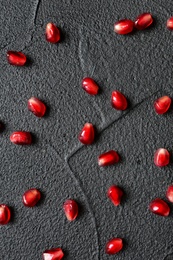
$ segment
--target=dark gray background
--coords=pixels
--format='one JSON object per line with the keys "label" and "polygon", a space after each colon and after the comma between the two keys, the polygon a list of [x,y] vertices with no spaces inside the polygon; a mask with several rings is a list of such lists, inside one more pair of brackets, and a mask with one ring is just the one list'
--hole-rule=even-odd
{"label": "dark gray background", "polygon": [[[85,0],[22,1],[16,0],[0,0],[0,29],[1,33],[0,44],[1,53],[0,64],[1,71],[0,76],[0,120],[5,123],[5,129],[0,138],[0,203],[6,203],[11,207],[13,214],[12,220],[8,225],[0,227],[0,260],[40,260],[43,251],[52,247],[62,247],[65,253],[64,259],[73,260],[104,260],[108,259],[129,260],[154,260],[173,259],[173,213],[166,218],[149,213],[148,206],[151,200],[157,197],[164,198],[167,187],[173,180],[172,164],[162,169],[153,165],[153,155],[156,148],[165,147],[172,153],[173,137],[173,107],[167,115],[157,116],[153,109],[153,101],[158,97],[167,94],[173,97],[172,73],[173,47],[173,33],[167,30],[166,21],[173,13],[172,1],[159,0],[155,1]],[[113,31],[113,22],[123,18],[135,19],[137,15],[144,12],[151,12],[156,20],[150,29],[124,36],[116,35]],[[92,146],[82,146],[76,138],[85,122],[93,122],[99,133],[97,140]],[[122,158],[120,164],[102,169],[97,166],[97,158],[99,154],[110,149],[118,150]],[[40,188],[44,197],[37,207],[30,209],[23,206],[21,199],[23,192],[32,187]],[[27,110],[27,101],[33,95],[43,100],[49,108],[46,117],[41,119],[37,118]],[[34,136],[34,144],[28,147],[22,147],[11,144],[9,138],[10,133],[17,130],[31,131]],[[62,205],[67,198],[74,198],[80,204],[80,214],[75,222],[69,223],[64,216]],[[130,104],[129,109],[123,113],[111,108],[110,99],[112,90],[120,90],[127,96]],[[55,45],[46,42],[44,35],[45,26],[49,22],[54,22],[62,31],[62,42]],[[6,62],[6,52],[9,50],[23,51],[29,59],[28,65],[24,67],[13,67]],[[116,184],[123,188],[126,195],[120,207],[114,207],[105,194],[111,184]],[[81,88],[81,79],[86,76],[94,77],[102,89],[97,97],[88,96]],[[122,237],[125,242],[124,249],[115,256],[107,256],[104,251],[106,242],[114,236]]]}

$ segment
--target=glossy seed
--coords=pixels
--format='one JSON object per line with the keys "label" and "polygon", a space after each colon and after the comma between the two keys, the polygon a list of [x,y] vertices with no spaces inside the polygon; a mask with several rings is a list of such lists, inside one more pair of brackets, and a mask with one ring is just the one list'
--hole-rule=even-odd
{"label": "glossy seed", "polygon": [[88,94],[93,95],[97,95],[98,93],[99,88],[95,81],[91,78],[87,77],[83,79],[82,82],[82,87]]}
{"label": "glossy seed", "polygon": [[151,14],[149,13],[144,13],[140,15],[139,15],[136,19],[134,23],[136,28],[139,30],[143,30],[150,26],[153,22],[153,18]]}
{"label": "glossy seed", "polygon": [[166,195],[167,199],[172,203],[173,203],[173,185],[170,185],[167,190]]}
{"label": "glossy seed", "polygon": [[112,107],[118,110],[126,110],[128,105],[126,97],[120,92],[118,91],[114,91],[112,92],[111,101]]}
{"label": "glossy seed", "polygon": [[60,31],[58,27],[56,27],[56,25],[52,23],[48,23],[46,27],[46,33],[45,31],[46,40],[51,43],[56,43],[60,41]]}
{"label": "glossy seed", "polygon": [[25,64],[27,60],[26,56],[21,52],[13,51],[8,51],[7,54],[7,59],[9,63],[9,64],[17,66],[21,66],[25,65]]}
{"label": "glossy seed", "polygon": [[169,150],[167,150],[163,148],[159,148],[158,151],[157,149],[154,155],[154,164],[159,167],[162,167],[168,165],[170,160],[170,155],[168,151]]}
{"label": "glossy seed", "polygon": [[80,142],[86,145],[89,145],[93,143],[94,142],[95,132],[93,125],[90,123],[86,123],[82,129],[79,135],[79,138]]}
{"label": "glossy seed", "polygon": [[31,97],[28,101],[28,107],[29,111],[30,111],[35,115],[38,117],[42,117],[44,116],[46,111],[46,107],[44,103],[37,98],[35,97]]}
{"label": "glossy seed", "polygon": [[0,204],[0,225],[5,225],[9,222],[11,217],[11,213],[9,208],[8,206],[4,204]]}
{"label": "glossy seed", "polygon": [[98,159],[98,162],[99,166],[106,166],[114,164],[118,162],[119,162],[120,158],[117,152],[113,150],[111,150],[107,152],[100,155]]}
{"label": "glossy seed", "polygon": [[43,260],[61,260],[64,256],[64,254],[61,248],[54,248],[47,250],[43,252]]}
{"label": "glossy seed", "polygon": [[171,98],[167,96],[165,96],[158,98],[154,103],[154,107],[157,114],[163,114],[167,112],[170,107],[171,103]]}
{"label": "glossy seed", "polygon": [[107,254],[112,255],[116,254],[117,253],[122,250],[123,246],[123,240],[120,238],[115,238],[111,239],[111,240],[107,242],[105,251],[106,251]]}
{"label": "glossy seed", "polygon": [[64,212],[66,216],[69,221],[73,221],[77,218],[78,214],[78,204],[73,200],[67,200],[63,205]]}
{"label": "glossy seed", "polygon": [[126,19],[122,20],[121,20],[115,23],[114,26],[114,32],[116,32],[118,34],[123,34],[121,35],[127,34],[132,32],[134,28],[134,24],[132,20]]}
{"label": "glossy seed", "polygon": [[41,195],[40,191],[34,188],[27,190],[23,195],[23,204],[27,207],[33,207],[37,204],[41,197]]}
{"label": "glossy seed", "polygon": [[161,199],[159,198],[158,198],[154,200],[150,203],[149,208],[152,213],[162,216],[166,216],[165,217],[169,215],[170,211],[170,209],[167,203]]}
{"label": "glossy seed", "polygon": [[116,206],[120,205],[121,199],[123,195],[123,191],[117,186],[114,185],[112,186],[108,189],[107,195],[108,197],[112,202],[115,206]]}
{"label": "glossy seed", "polygon": [[173,17],[170,17],[167,21],[167,27],[169,30],[173,30]]}
{"label": "glossy seed", "polygon": [[30,132],[22,131],[16,131],[18,132],[13,132],[10,137],[10,141],[15,144],[20,145],[30,145],[32,142],[32,137]]}

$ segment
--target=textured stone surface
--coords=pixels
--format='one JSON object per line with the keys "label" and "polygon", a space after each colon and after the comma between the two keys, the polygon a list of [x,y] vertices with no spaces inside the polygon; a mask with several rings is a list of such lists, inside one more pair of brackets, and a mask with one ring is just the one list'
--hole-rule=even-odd
{"label": "textured stone surface", "polygon": [[[9,225],[1,227],[0,240],[1,260],[26,260],[41,259],[41,254],[45,249],[62,246],[65,253],[64,259],[75,260],[104,260],[108,259],[139,260],[157,260],[170,259],[173,251],[172,234],[172,212],[168,219],[153,215],[148,211],[148,203],[157,196],[164,199],[167,187],[172,181],[172,164],[162,170],[153,165],[153,154],[158,147],[165,147],[172,153],[172,127],[173,123],[172,108],[168,114],[161,116],[156,115],[153,108],[153,100],[165,94],[172,96],[172,42],[173,34],[166,29],[166,20],[172,15],[173,9],[171,1],[146,1],[140,2],[136,0],[124,1],[95,1],[87,0],[38,1],[0,0],[1,10],[0,22],[1,32],[0,47],[1,53],[0,66],[1,70],[0,79],[1,92],[0,101],[0,118],[6,125],[5,131],[1,134],[0,147],[1,172],[0,177],[0,203],[5,203],[12,207],[14,217]],[[141,12],[151,12],[155,19],[154,25],[149,29],[125,36],[116,35],[113,31],[113,23],[119,19],[126,18],[135,19]],[[80,144],[77,137],[80,130],[86,121],[94,123],[100,135],[94,145],[86,147]],[[122,157],[121,163],[104,169],[98,168],[97,159],[99,154],[110,149],[117,149]],[[21,147],[11,144],[9,138],[10,133],[17,130],[32,131],[35,142],[29,147]],[[32,187],[41,189],[44,199],[33,209],[25,208],[22,203],[22,193]],[[45,102],[49,108],[46,117],[39,119],[27,110],[27,100],[32,96],[36,96]],[[115,111],[109,104],[112,90],[119,90],[126,95],[131,105],[126,112]],[[79,203],[81,210],[78,220],[72,223],[67,221],[62,209],[63,202],[70,197]],[[6,50],[22,51],[30,58],[27,67],[18,68],[9,65],[6,60]],[[61,29],[63,37],[61,43],[54,45],[47,43],[44,36],[45,25],[49,22],[53,22]],[[125,249],[116,256],[107,256],[104,251],[105,243],[114,236],[119,236],[125,239]],[[117,184],[127,193],[121,206],[115,208],[106,196],[107,188],[113,184]],[[90,96],[81,89],[81,79],[86,76],[94,78],[101,88],[100,94],[94,98]]]}

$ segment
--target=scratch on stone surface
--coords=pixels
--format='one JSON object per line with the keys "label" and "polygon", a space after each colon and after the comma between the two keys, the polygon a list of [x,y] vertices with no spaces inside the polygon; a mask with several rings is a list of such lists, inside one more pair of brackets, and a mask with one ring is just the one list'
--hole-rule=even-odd
{"label": "scratch on stone surface", "polygon": [[36,24],[36,20],[39,8],[39,7],[41,0],[37,0],[35,8],[34,16],[33,21],[34,24]]}

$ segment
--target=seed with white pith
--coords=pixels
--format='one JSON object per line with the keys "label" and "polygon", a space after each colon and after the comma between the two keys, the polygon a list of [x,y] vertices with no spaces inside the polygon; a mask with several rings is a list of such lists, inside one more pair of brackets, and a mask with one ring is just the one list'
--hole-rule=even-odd
{"label": "seed with white pith", "polygon": [[66,216],[69,221],[72,221],[76,219],[78,215],[78,203],[77,205],[76,201],[72,200],[66,200],[64,204],[63,205],[64,212]]}
{"label": "seed with white pith", "polygon": [[46,40],[51,43],[56,43],[60,41],[60,31],[58,27],[56,27],[56,25],[52,23],[48,23],[46,27],[46,33],[45,31]]}
{"label": "seed with white pith", "polygon": [[122,20],[121,20],[115,23],[114,26],[114,32],[116,32],[118,34],[123,34],[121,35],[127,34],[132,32],[134,28],[134,24],[132,20],[126,19]]}
{"label": "seed with white pith", "polygon": [[120,158],[117,152],[113,150],[111,150],[107,152],[100,155],[98,159],[98,162],[99,166],[106,166],[114,164],[118,162],[119,162]]}
{"label": "seed with white pith", "polygon": [[160,148],[155,152],[154,157],[154,164],[159,167],[162,167],[168,165],[170,160],[170,155],[168,151],[169,150],[167,150],[164,148]]}

